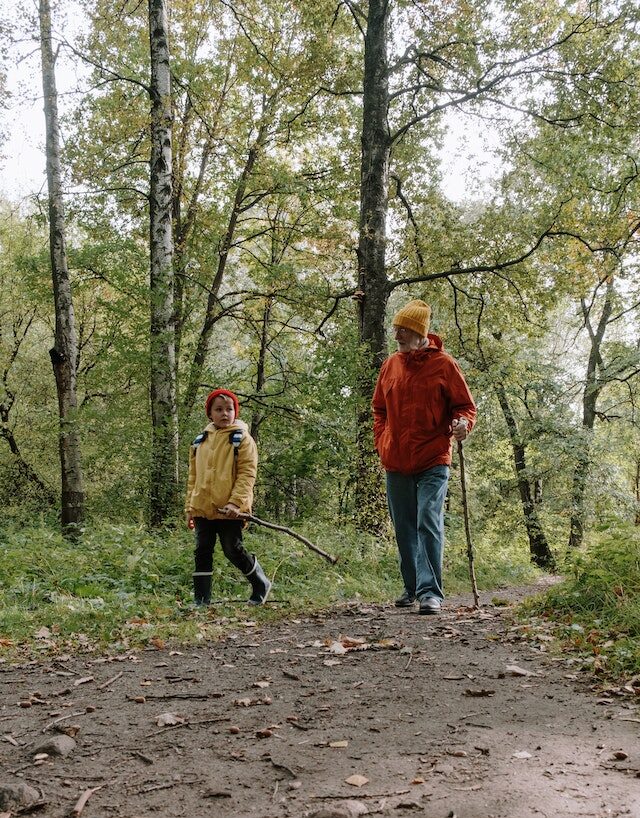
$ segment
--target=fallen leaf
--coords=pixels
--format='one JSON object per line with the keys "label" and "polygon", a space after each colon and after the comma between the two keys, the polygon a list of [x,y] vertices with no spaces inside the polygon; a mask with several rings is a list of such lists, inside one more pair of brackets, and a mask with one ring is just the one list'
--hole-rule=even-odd
{"label": "fallen leaf", "polygon": [[221,790],[215,790],[211,789],[206,791],[203,795],[204,798],[232,798],[232,793],[227,791]]}
{"label": "fallen leaf", "polygon": [[334,659],[335,660],[329,659],[323,661],[323,665],[329,667],[331,667],[336,666],[341,664],[340,660]]}
{"label": "fallen leaf", "polygon": [[272,704],[272,699],[266,695],[263,699],[253,699],[249,697],[240,698],[233,701],[233,705],[239,707],[249,707],[263,705],[268,705]]}
{"label": "fallen leaf", "polygon": [[258,688],[266,688],[270,686],[270,682],[265,680],[261,680],[253,683],[253,687]]}
{"label": "fallen leaf", "polygon": [[532,755],[526,751],[519,751],[513,754],[514,758],[526,760],[532,757]]}
{"label": "fallen leaf", "polygon": [[169,712],[166,712],[156,717],[156,722],[157,726],[161,727],[182,724],[185,722],[185,719],[174,714]]}
{"label": "fallen leaf", "polygon": [[340,642],[334,641],[329,645],[327,649],[329,653],[339,655],[343,655],[348,652],[346,647]]}
{"label": "fallen leaf", "polygon": [[337,741],[330,741],[329,743],[329,747],[336,748],[345,748],[349,745],[347,740],[339,740]]}
{"label": "fallen leaf", "polygon": [[357,787],[361,787],[368,783],[369,783],[369,779],[363,776],[358,774],[354,774],[345,779],[345,783]]}
{"label": "fallen leaf", "polygon": [[538,676],[539,674],[535,672],[522,668],[516,665],[507,665],[506,668],[506,672],[513,676],[523,677],[534,676]]}
{"label": "fallen leaf", "polygon": [[50,629],[44,626],[38,630],[34,635],[36,639],[48,639],[51,635]]}
{"label": "fallen leaf", "polygon": [[364,647],[367,643],[365,639],[348,637],[349,636],[342,636],[338,639],[344,647],[348,649],[355,649]]}
{"label": "fallen leaf", "polygon": [[77,687],[84,684],[94,681],[94,676],[87,676],[76,680],[74,683],[74,687]]}
{"label": "fallen leaf", "polygon": [[73,738],[77,735],[80,730],[80,725],[74,724],[76,725],[69,725],[65,726],[61,725],[55,725],[56,732],[67,735]]}
{"label": "fallen leaf", "polygon": [[402,644],[396,640],[391,638],[386,638],[373,643],[372,647],[376,649],[396,649],[401,648]]}

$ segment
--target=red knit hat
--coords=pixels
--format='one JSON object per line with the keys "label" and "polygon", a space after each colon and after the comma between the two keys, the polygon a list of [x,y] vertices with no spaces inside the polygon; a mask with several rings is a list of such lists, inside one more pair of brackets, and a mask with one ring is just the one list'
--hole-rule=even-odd
{"label": "red knit hat", "polygon": [[216,397],[223,396],[230,398],[233,402],[236,418],[240,413],[240,408],[237,396],[231,391],[224,389],[215,389],[207,397],[205,403],[205,412],[208,419],[211,406]]}

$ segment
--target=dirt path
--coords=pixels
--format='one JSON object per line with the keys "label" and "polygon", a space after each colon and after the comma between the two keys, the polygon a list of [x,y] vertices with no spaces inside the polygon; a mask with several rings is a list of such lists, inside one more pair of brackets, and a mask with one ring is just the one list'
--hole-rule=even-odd
{"label": "dirt path", "polygon": [[[163,816],[276,816],[340,818],[367,814],[470,818],[528,818],[532,816],[640,816],[640,715],[637,700],[589,692],[578,670],[544,650],[549,644],[543,631],[524,635],[507,608],[487,605],[478,613],[469,612],[467,598],[454,598],[438,618],[390,608],[356,603],[326,614],[263,628],[247,619],[224,641],[173,651],[165,647],[119,657],[78,659],[5,669],[0,674],[0,788],[7,809],[7,787],[22,781],[39,791],[23,797],[23,807],[47,818],[70,815],[75,805],[84,818]],[[514,588],[497,596],[514,601],[526,592]],[[41,743],[52,738],[69,745],[41,749]],[[57,729],[69,729],[75,743]]]}

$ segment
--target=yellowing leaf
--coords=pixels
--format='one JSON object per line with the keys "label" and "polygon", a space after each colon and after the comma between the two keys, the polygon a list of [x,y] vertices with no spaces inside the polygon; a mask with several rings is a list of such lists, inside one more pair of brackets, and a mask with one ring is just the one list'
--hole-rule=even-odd
{"label": "yellowing leaf", "polygon": [[347,637],[349,636],[343,636],[339,638],[341,643],[346,649],[353,648],[363,647],[366,643],[366,639]]}

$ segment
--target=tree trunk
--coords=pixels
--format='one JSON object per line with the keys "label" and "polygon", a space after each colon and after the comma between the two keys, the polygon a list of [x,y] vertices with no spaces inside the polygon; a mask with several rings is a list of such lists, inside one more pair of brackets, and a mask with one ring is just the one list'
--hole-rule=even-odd
{"label": "tree trunk", "polygon": [[[258,357],[255,389],[257,395],[262,395],[266,381],[266,359],[269,342],[269,327],[273,305],[273,296],[271,295],[266,298],[263,313],[260,338],[260,347]],[[253,412],[251,422],[250,433],[254,440],[258,443],[261,424],[266,417],[265,413],[257,409]]]}
{"label": "tree trunk", "polygon": [[243,201],[254,166],[259,156],[268,132],[267,125],[262,123],[255,141],[249,150],[244,167],[238,181],[226,231],[220,246],[217,269],[209,291],[205,315],[190,369],[188,383],[181,406],[181,415],[185,423],[193,408],[201,382],[202,374],[210,347],[213,328],[220,316],[216,314],[219,292],[225,273],[228,257],[235,234],[238,219],[243,209]]}
{"label": "tree trunk", "polygon": [[17,441],[9,424],[9,416],[10,410],[13,400],[3,401],[0,405],[0,435],[7,443],[13,457],[17,472],[27,481],[35,486],[37,490],[45,501],[51,505],[55,505],[56,499],[55,493],[44,482],[35,471],[33,467],[24,459],[21,452]]}
{"label": "tree trunk", "polygon": [[596,332],[592,329],[586,302],[582,300],[582,308],[591,343],[582,401],[583,409],[581,447],[576,460],[572,489],[572,510],[570,524],[569,548],[579,548],[582,544],[584,535],[585,493],[590,466],[591,446],[595,422],[598,398],[603,385],[598,378],[598,370],[603,367],[601,355],[601,347],[613,307],[612,298],[614,293],[612,277],[607,282],[605,301]]}
{"label": "tree trunk", "polygon": [[376,376],[386,354],[385,315],[389,292],[385,261],[388,200],[388,181],[391,140],[387,119],[389,103],[387,45],[388,29],[388,0],[370,0],[365,45],[364,63],[360,212],[358,253],[358,300],[360,351],[359,372],[357,385],[358,395],[357,438],[358,460],[355,498],[357,525],[362,530],[377,534],[387,529],[386,504],[382,487],[382,475],[373,444],[371,402]]}
{"label": "tree trunk", "polygon": [[63,532],[70,536],[76,535],[84,517],[84,491],[79,436],[77,424],[77,378],[78,350],[71,287],[67,263],[64,210],[61,175],[60,145],[55,68],[51,34],[51,14],[49,0],[40,0],[39,12],[45,121],[46,125],[46,164],[48,188],[50,252],[55,310],[55,345],[50,351],[57,391],[60,423],[59,434],[59,448],[61,467],[61,519]]}
{"label": "tree trunk", "polygon": [[178,474],[175,337],[172,213],[172,113],[166,0],[149,0],[149,20],[151,75],[150,94],[151,102],[150,212],[150,394],[152,421],[152,443],[150,489],[150,521],[153,526],[164,522],[176,508]]}
{"label": "tree trunk", "polygon": [[636,466],[634,486],[635,490],[636,509],[634,519],[634,526],[640,526],[640,459],[636,459],[635,467]]}
{"label": "tree trunk", "polygon": [[513,413],[505,390],[502,384],[496,384],[496,392],[510,436],[517,482],[520,495],[525,525],[529,542],[530,554],[532,562],[542,568],[552,568],[554,564],[554,559],[540,521],[536,506],[536,501],[532,495],[531,486],[526,473],[526,451],[518,430],[516,418]]}

